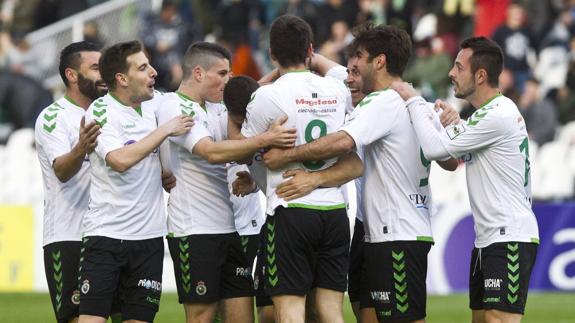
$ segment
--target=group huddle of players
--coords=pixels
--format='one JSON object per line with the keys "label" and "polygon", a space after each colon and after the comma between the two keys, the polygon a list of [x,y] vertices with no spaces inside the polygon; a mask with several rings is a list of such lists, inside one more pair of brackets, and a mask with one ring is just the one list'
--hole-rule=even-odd
{"label": "group huddle of players", "polygon": [[[277,69],[258,82],[244,76],[230,77],[230,53],[218,44],[203,42],[191,44],[182,59],[183,79],[176,93],[160,93],[153,88],[156,72],[138,41],[118,43],[101,52],[89,42],[73,43],[61,51],[59,71],[66,86],[66,95],[45,109],[36,120],[36,145],[45,183],[44,260],[51,299],[58,322],[105,322],[107,318],[132,322],[152,322],[160,306],[165,236],[173,262],[179,302],[183,304],[187,322],[212,322],[218,317],[226,322],[254,322],[254,295],[260,322],[343,322],[343,294],[347,290],[358,322],[423,322],[426,315],[427,255],[434,242],[431,228],[432,200],[428,178],[432,160],[448,171],[456,169],[460,156],[464,160],[476,235],[470,270],[470,305],[474,322],[520,322],[526,304],[529,279],[538,249],[538,228],[531,206],[528,136],[516,104],[498,92],[498,78],[503,65],[501,49],[489,39],[478,37],[465,40],[449,74],[457,97],[469,101],[477,110],[466,122],[445,102],[426,103],[401,77],[410,59],[412,42],[407,33],[397,27],[367,24],[357,28],[348,51],[347,68],[313,53],[311,28],[303,19],[288,15],[278,17],[270,28],[270,54]],[[353,240],[350,234],[344,183],[354,180],[356,188],[357,208]],[[258,191],[266,195],[265,218],[259,208]],[[170,193],[166,214],[163,188]]]}

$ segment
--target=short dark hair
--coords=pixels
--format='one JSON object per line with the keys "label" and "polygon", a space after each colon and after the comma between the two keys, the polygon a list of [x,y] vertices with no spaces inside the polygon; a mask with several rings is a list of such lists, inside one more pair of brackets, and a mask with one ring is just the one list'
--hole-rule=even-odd
{"label": "short dark hair", "polygon": [[213,58],[224,59],[231,61],[231,54],[226,48],[218,44],[207,42],[196,42],[189,46],[182,60],[183,80],[188,79],[190,76],[193,69],[198,65],[205,69],[209,69],[213,63]]}
{"label": "short dark hair", "polygon": [[75,70],[78,70],[81,64],[81,52],[99,52],[100,48],[94,43],[86,41],[81,41],[72,43],[65,47],[60,53],[59,69],[59,73],[65,85],[68,86],[69,84],[67,77],[66,79],[65,71],[67,68],[71,68]]}
{"label": "short dark hair", "polygon": [[258,89],[259,85],[254,79],[248,76],[239,75],[234,77],[229,80],[224,89],[223,100],[228,111],[234,114],[245,116],[247,106],[250,101],[252,94]]}
{"label": "short dark hair", "polygon": [[360,49],[365,49],[369,55],[369,61],[382,54],[386,55],[386,64],[388,73],[395,76],[402,76],[410,57],[412,50],[412,42],[410,36],[406,31],[394,26],[375,25],[372,23],[367,23],[356,27],[353,31],[354,39],[351,45],[354,53]]}
{"label": "short dark hair", "polygon": [[470,58],[471,73],[475,73],[478,69],[484,69],[487,74],[487,81],[490,86],[494,87],[498,86],[499,75],[501,74],[503,67],[503,52],[499,45],[494,41],[482,36],[478,37],[473,37],[465,39],[461,44],[461,49],[471,49],[473,52]]}
{"label": "short dark hair", "polygon": [[283,68],[304,64],[307,57],[307,53],[313,38],[313,34],[311,28],[307,22],[300,18],[292,15],[282,15],[274,20],[270,29],[270,50],[272,55]]}
{"label": "short dark hair", "polygon": [[116,82],[115,75],[118,73],[127,73],[129,66],[127,61],[127,57],[136,53],[143,51],[143,45],[138,41],[129,41],[127,42],[117,43],[104,50],[99,62],[99,69],[102,78],[110,90],[115,90],[116,86]]}

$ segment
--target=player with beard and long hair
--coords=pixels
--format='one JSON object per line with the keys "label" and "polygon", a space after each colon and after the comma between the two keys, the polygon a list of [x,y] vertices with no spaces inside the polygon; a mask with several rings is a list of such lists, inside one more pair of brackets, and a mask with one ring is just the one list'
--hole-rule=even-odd
{"label": "player with beard and long hair", "polygon": [[93,101],[107,92],[107,88],[101,78],[98,68],[98,62],[101,55],[95,44],[83,41],[70,44],[62,50],[60,57],[59,71],[66,88],[65,96],[44,109],[37,119],[35,126],[36,147],[43,174],[44,188],[44,262],[50,295],[55,313],[58,322],[69,322],[77,320],[79,307],[78,272],[80,256],[81,226],[83,216],[88,208],[90,179],[88,169],[87,154],[94,149],[100,128],[95,121],[85,125],[84,112]]}

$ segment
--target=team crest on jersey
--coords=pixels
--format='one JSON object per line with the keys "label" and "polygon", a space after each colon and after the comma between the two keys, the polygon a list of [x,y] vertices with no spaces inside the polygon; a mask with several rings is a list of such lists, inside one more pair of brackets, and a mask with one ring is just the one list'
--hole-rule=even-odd
{"label": "team crest on jersey", "polygon": [[464,125],[462,124],[459,124],[455,125],[450,125],[445,128],[446,131],[448,135],[451,140],[455,139],[455,138],[466,131],[466,129]]}
{"label": "team crest on jersey", "polygon": [[203,281],[198,281],[197,285],[195,290],[198,295],[202,296],[206,294],[207,292],[207,287]]}
{"label": "team crest on jersey", "polygon": [[81,291],[83,294],[87,294],[89,292],[90,286],[89,280],[85,279],[87,280],[84,280],[81,287]]}
{"label": "team crest on jersey", "polygon": [[74,291],[71,298],[71,302],[76,305],[79,305],[80,301],[80,291],[78,290],[74,290]]}

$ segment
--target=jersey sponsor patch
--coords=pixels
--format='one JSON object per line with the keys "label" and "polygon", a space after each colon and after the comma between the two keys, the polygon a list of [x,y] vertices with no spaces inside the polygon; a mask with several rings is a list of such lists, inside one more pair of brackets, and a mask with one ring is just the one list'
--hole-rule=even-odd
{"label": "jersey sponsor patch", "polygon": [[447,133],[449,138],[452,140],[456,138],[458,136],[466,131],[465,125],[462,123],[463,124],[451,125],[447,126],[445,129]]}

